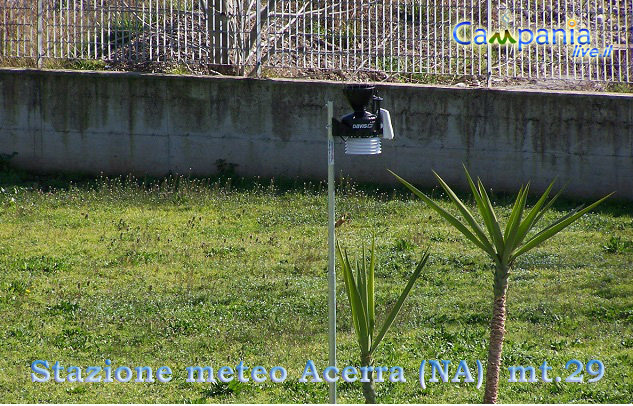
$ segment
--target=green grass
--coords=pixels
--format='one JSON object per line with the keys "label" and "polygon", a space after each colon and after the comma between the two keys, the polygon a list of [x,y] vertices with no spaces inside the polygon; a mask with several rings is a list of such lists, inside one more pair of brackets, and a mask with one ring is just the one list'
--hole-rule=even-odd
{"label": "green grass", "polygon": [[[327,364],[327,221],[325,184],[316,182],[170,178],[151,182],[131,179],[42,178],[11,172],[0,172],[0,401],[9,403],[138,402],[196,403],[201,402],[327,402],[327,384],[297,382],[307,360],[312,359],[321,370]],[[612,200],[519,261],[510,279],[507,331],[499,400],[504,403],[629,402],[633,396],[633,205]],[[377,383],[378,402],[427,403],[480,402],[484,391],[471,384],[435,383],[421,389],[416,374],[423,359],[451,359],[454,375],[458,360],[465,359],[472,370],[476,360],[485,361],[491,302],[492,270],[486,257],[428,208],[402,191],[340,182],[336,209],[348,219],[337,231],[339,240],[349,247],[359,246],[377,228],[377,315],[387,314],[427,245],[431,246],[431,257],[388,336],[375,355],[377,365],[403,366],[407,383]],[[174,379],[168,383],[31,383],[30,364],[39,359],[85,368],[111,359],[114,366],[170,366]],[[185,368],[190,365],[233,366],[242,361],[248,366],[284,366],[289,373],[285,383],[237,384],[185,383]],[[508,383],[507,366],[549,364],[554,368],[549,375],[566,377],[565,362],[575,358],[585,363],[594,358],[603,361],[607,372],[598,383]],[[339,366],[360,364],[340,274],[338,290]],[[360,382],[339,384],[340,402],[362,402]],[[545,222],[576,206],[580,201],[559,201]],[[513,196],[493,195],[503,215],[508,216]],[[445,207],[451,207],[438,190],[426,190]]]}

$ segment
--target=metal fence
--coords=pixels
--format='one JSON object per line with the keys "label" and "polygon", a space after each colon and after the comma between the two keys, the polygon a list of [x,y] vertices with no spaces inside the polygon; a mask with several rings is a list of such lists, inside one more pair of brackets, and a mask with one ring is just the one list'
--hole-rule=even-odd
{"label": "metal fence", "polygon": [[[43,64],[52,59],[91,59],[129,63],[159,62],[193,64],[215,67],[230,67],[240,74],[260,74],[262,69],[279,69],[291,74],[302,71],[380,72],[416,75],[459,75],[483,78],[530,78],[633,82],[632,24],[633,0],[395,0],[375,1],[351,0],[0,0],[0,57],[4,59],[26,59]],[[505,45],[499,43],[507,31],[511,37]],[[589,33],[588,37],[579,38],[582,29]],[[589,54],[594,47],[599,56]],[[574,44],[569,42],[575,30]]]}

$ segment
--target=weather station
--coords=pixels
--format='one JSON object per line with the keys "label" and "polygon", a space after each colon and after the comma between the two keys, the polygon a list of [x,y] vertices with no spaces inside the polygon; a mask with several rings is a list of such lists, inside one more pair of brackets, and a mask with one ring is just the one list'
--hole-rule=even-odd
{"label": "weather station", "polygon": [[[389,111],[381,107],[382,98],[377,95],[375,86],[366,84],[354,84],[345,86],[343,93],[354,111],[343,116],[339,120],[334,117],[333,101],[327,101],[328,159],[328,325],[329,367],[336,367],[336,294],[335,249],[335,188],[334,165],[334,137],[341,137],[345,143],[345,155],[376,155],[382,153],[382,147],[381,143],[383,139],[393,140],[394,134]],[[329,382],[329,400],[331,404],[336,404],[336,382]],[[371,103],[370,112],[366,107]]]}

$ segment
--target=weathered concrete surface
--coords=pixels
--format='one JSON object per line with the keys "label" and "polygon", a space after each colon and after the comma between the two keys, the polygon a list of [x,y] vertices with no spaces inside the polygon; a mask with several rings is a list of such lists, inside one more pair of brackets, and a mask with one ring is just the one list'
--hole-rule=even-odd
{"label": "weathered concrete surface", "polygon": [[[329,82],[107,73],[0,69],[0,153],[19,152],[12,162],[21,168],[42,172],[65,171],[113,174],[163,175],[169,173],[214,174],[217,170],[215,163],[219,158],[238,165],[237,174],[247,175],[326,178],[326,100],[334,100],[337,116],[349,111],[341,92],[343,84]],[[534,190],[541,190],[555,177],[568,184],[569,195],[598,196],[616,190],[619,196],[633,199],[633,97],[624,95],[449,88],[392,84],[378,86],[385,108],[390,109],[397,139],[383,142],[383,154],[371,157],[345,157],[341,141],[336,148],[337,172],[359,181],[394,182],[386,167],[421,186],[437,185],[430,169],[434,169],[450,183],[464,186],[462,163],[494,189],[514,191],[530,179]]]}

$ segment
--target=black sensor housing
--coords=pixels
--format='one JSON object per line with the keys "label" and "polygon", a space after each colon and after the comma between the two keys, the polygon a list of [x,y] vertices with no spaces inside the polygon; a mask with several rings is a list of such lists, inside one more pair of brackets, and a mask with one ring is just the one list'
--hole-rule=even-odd
{"label": "black sensor housing", "polygon": [[[362,138],[379,137],[383,135],[380,108],[380,103],[383,99],[375,95],[375,87],[371,85],[355,84],[353,85],[347,85],[344,89],[344,95],[354,111],[343,116],[340,121],[332,118],[333,136]],[[372,104],[371,111],[367,111],[366,107],[371,100]]]}

